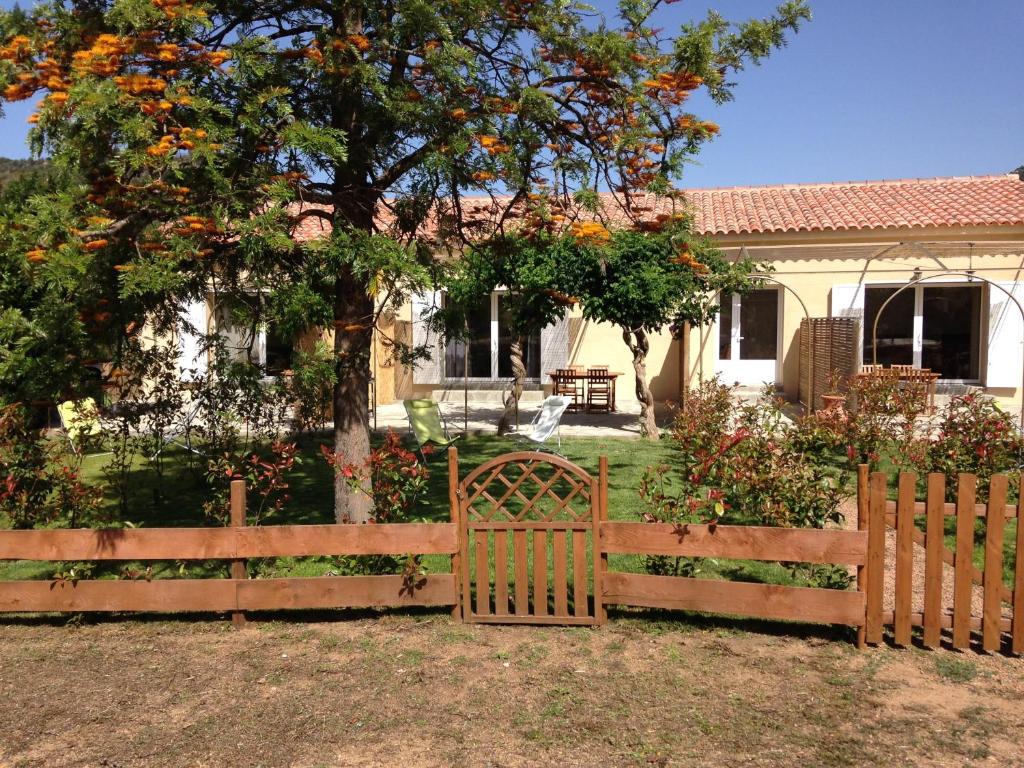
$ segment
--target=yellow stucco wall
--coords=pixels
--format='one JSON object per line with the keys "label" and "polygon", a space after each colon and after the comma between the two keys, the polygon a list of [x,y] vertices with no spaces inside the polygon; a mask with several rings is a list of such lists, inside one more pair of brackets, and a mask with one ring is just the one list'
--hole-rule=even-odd
{"label": "yellow stucco wall", "polygon": [[[771,236],[722,239],[721,245],[728,257],[735,258],[743,245],[751,258],[769,263],[775,268],[771,275],[787,287],[781,293],[781,321],[782,386],[787,397],[795,400],[798,384],[798,331],[804,312],[793,292],[805,303],[809,317],[826,317],[831,315],[832,287],[838,284],[904,285],[913,278],[915,268],[919,268],[923,276],[936,275],[935,280],[924,285],[967,284],[966,278],[938,277],[942,271],[974,269],[979,277],[1002,283],[1024,280],[1024,231],[1005,230],[909,232],[868,239],[834,232],[829,243],[820,236],[803,238],[791,234],[786,241],[776,245]],[[717,359],[718,326],[694,330],[691,335],[690,380],[694,383],[714,375]],[[985,286],[982,310],[980,372],[983,386],[985,377],[988,321],[987,300],[989,287]],[[1017,389],[991,389],[991,393],[1008,402],[1020,402],[1021,390]]]}

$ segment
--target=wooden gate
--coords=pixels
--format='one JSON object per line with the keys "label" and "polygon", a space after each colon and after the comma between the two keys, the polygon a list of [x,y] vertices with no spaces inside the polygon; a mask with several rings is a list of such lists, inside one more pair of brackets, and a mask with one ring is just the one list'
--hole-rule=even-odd
{"label": "wooden gate", "polygon": [[597,553],[598,527],[606,512],[607,466],[603,459],[596,479],[580,467],[557,456],[535,452],[513,452],[481,464],[458,483],[457,451],[449,450],[450,491],[453,517],[459,522],[462,619],[469,622],[591,625],[605,621],[601,600],[590,601],[592,582],[594,595],[600,595],[601,562]]}

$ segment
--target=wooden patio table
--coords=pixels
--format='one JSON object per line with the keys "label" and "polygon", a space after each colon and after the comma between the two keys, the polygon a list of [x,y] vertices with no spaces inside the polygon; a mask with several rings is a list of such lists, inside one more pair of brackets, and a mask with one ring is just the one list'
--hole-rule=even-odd
{"label": "wooden patio table", "polygon": [[[619,376],[625,375],[624,373],[616,371],[601,371],[601,375],[610,378],[611,382],[611,412],[616,412],[616,381]],[[571,375],[572,379],[577,381],[581,380],[586,384],[591,377],[591,372],[584,370],[574,370]],[[557,371],[548,371],[544,374],[554,381],[557,375]],[[598,375],[595,370],[594,375]]]}
{"label": "wooden patio table", "polygon": [[927,394],[927,403],[929,412],[935,412],[936,384],[941,375],[928,369],[903,367],[895,368],[878,368],[874,370],[863,371],[855,375],[858,379],[873,378],[896,378],[899,382],[914,385],[925,385]]}

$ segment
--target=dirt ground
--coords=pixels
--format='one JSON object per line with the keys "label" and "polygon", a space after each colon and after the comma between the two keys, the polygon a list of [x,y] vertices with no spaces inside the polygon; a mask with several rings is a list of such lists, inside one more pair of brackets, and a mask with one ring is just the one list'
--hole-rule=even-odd
{"label": "dirt ground", "polygon": [[348,618],[317,616],[255,621],[238,631],[221,619],[103,620],[82,624],[33,620],[0,623],[0,766],[267,766],[665,766],[1024,765],[1024,661],[1003,656],[885,648],[857,652],[846,633],[784,625],[669,620],[659,613],[640,620],[622,614],[602,629],[470,626],[453,623],[446,614]]}

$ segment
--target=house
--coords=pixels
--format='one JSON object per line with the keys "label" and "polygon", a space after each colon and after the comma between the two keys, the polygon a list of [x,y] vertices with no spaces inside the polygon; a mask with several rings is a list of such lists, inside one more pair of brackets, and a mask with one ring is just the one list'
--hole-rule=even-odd
{"label": "house", "polygon": [[[847,316],[861,319],[858,363],[909,364],[939,372],[943,383],[978,385],[1008,404],[1020,404],[1024,374],[1024,319],[1013,298],[1024,304],[1024,181],[1016,175],[983,176],[699,189],[685,191],[696,231],[714,239],[729,258],[745,255],[772,266],[771,284],[744,296],[722,296],[719,320],[709,327],[692,329],[685,340],[673,340],[667,332],[653,337],[646,367],[656,401],[677,401],[685,387],[714,376],[749,387],[775,383],[788,398],[797,399],[800,373],[798,330],[803,317]],[[392,363],[381,344],[376,345],[373,363],[378,403],[410,397],[460,395],[465,382],[476,392],[502,391],[511,375],[501,291],[484,298],[472,317],[468,349],[460,343],[444,345],[423,319],[446,299],[440,292],[417,296],[391,321],[388,336],[434,348],[430,359],[411,369]],[[616,328],[583,320],[576,307],[563,320],[541,331],[527,346],[528,389],[541,390],[550,385],[546,372],[570,365],[606,365],[631,377],[631,356]],[[256,346],[257,354],[282,357],[280,342],[269,328]],[[669,210],[670,202],[652,197],[639,203],[654,213]],[[307,219],[301,237],[322,236],[322,221]],[[609,195],[604,212],[613,221],[624,218]],[[199,304],[191,312],[210,327],[209,307]],[[195,358],[184,335],[181,356]],[[629,397],[632,386],[620,386],[619,398]]]}

